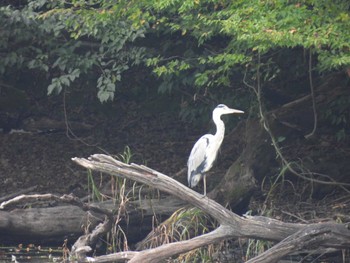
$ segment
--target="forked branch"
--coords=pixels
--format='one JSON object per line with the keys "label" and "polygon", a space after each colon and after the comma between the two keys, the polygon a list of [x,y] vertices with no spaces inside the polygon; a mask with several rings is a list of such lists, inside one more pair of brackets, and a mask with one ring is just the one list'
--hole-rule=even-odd
{"label": "forked branch", "polygon": [[[87,159],[83,158],[73,158],[73,161],[86,168],[140,182],[168,193],[181,199],[201,209],[217,220],[220,225],[217,229],[207,234],[184,241],[163,245],[159,247],[138,252],[122,252],[98,257],[94,258],[95,262],[127,261],[132,262],[159,262],[165,259],[194,249],[203,246],[215,243],[225,239],[242,237],[278,241],[284,240],[266,252],[257,261],[253,259],[248,262],[276,262],[284,256],[291,252],[317,244],[318,246],[325,247],[341,248],[350,247],[350,232],[347,224],[319,223],[321,224],[298,224],[286,223],[265,217],[240,217],[209,198],[199,194],[171,178],[147,167],[134,164],[128,165],[116,160],[109,156],[100,154],[96,154]],[[287,246],[290,249],[280,249]],[[325,229],[328,231],[321,231]]]}

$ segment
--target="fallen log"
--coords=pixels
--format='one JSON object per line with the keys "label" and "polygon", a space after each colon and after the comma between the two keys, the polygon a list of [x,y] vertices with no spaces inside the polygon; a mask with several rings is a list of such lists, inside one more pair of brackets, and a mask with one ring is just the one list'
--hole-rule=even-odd
{"label": "fallen log", "polygon": [[[84,234],[84,230],[91,230],[104,220],[104,215],[96,212],[79,209],[72,205],[68,200],[64,201],[64,198],[49,194],[44,195],[21,195],[9,201],[3,202],[0,206],[0,242],[4,244],[22,243],[24,241],[36,244],[62,244],[63,240],[67,238],[71,241]],[[130,242],[137,242],[152,229],[151,221],[154,215],[167,217],[184,205],[184,201],[170,197],[158,199],[146,199],[134,201],[130,201],[125,205],[128,212],[128,221],[122,220],[120,223],[127,233]],[[115,204],[111,201],[96,203],[91,204],[97,207],[111,210],[118,208],[118,204]],[[57,206],[51,207],[37,207],[30,208],[31,203],[37,205],[41,201],[45,202],[52,201],[57,202]],[[27,208],[21,208],[11,209],[11,207],[20,205],[25,203]]]}
{"label": "fallen log", "polygon": [[[350,247],[350,233],[348,224],[322,223],[314,224],[286,223],[270,218],[258,216],[239,216],[207,197],[205,197],[190,189],[173,179],[163,174],[144,166],[140,166],[135,164],[128,165],[120,162],[107,155],[95,154],[88,159],[82,158],[73,158],[73,161],[86,168],[116,176],[123,177],[143,183],[175,196],[190,204],[199,208],[217,220],[220,226],[211,232],[185,241],[177,242],[164,245],[151,249],[136,252],[132,251],[121,252],[94,258],[95,262],[127,261],[134,262],[160,262],[172,256],[187,252],[196,248],[223,240],[241,237],[259,239],[270,240],[278,242],[283,241],[265,252],[274,251],[279,251],[275,256],[259,259],[259,261],[250,260],[249,262],[271,263],[276,262],[284,256],[301,248],[307,248],[311,245],[316,245],[323,248],[329,247],[338,249]],[[280,251],[279,246],[291,248]],[[317,237],[317,242],[312,241]],[[327,229],[327,231],[322,231],[322,229]]]}

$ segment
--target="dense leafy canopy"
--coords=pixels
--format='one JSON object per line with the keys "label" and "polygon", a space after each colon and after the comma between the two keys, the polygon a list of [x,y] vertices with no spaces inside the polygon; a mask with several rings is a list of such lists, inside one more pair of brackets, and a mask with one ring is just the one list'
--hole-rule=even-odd
{"label": "dense leafy canopy", "polygon": [[189,89],[189,95],[202,89],[204,93],[211,92],[214,97],[218,97],[220,92],[215,95],[211,88],[235,87],[236,83],[248,72],[253,76],[259,59],[265,80],[269,81],[277,76],[280,70],[277,61],[282,61],[290,54],[291,50],[306,50],[314,55],[314,66],[319,72],[340,69],[350,66],[350,1],[310,0],[297,1],[275,0],[232,1],[220,0],[132,0],[128,1],[94,0],[89,1],[77,0],[66,1],[36,0],[29,0],[25,2],[5,3],[0,9],[1,32],[0,47],[1,51],[0,74],[8,77],[19,69],[26,69],[45,73],[48,80],[48,94],[61,92],[63,88],[84,83],[84,79],[94,80],[99,100],[103,102],[113,99],[117,88],[121,86],[123,74],[133,67],[151,68],[156,75],[162,80],[157,88],[162,92],[168,92],[174,89]]}
{"label": "dense leafy canopy", "polygon": [[136,39],[144,36],[142,29],[135,29],[130,22],[122,20],[118,17],[107,14],[106,10],[74,1],[70,4],[59,1],[30,1],[27,5],[20,9],[9,6],[1,8],[2,22],[5,26],[1,45],[5,51],[0,68],[2,74],[14,67],[40,70],[48,73],[52,83],[48,86],[48,94],[55,92],[60,93],[63,87],[69,87],[78,78],[87,74],[93,74],[97,78],[98,98],[103,102],[113,98],[117,83],[121,80],[121,74],[132,65],[139,64],[142,58],[143,48],[130,45],[126,47],[127,42],[132,42]]}

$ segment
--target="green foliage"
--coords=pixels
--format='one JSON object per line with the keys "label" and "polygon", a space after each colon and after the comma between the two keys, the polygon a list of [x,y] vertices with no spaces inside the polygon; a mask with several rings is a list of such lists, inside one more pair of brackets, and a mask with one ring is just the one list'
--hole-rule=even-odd
{"label": "green foliage", "polygon": [[[315,69],[319,71],[339,70],[350,65],[349,57],[350,53],[350,36],[347,31],[350,27],[349,12],[349,1],[263,1],[259,0],[251,1],[185,1],[173,1],[163,0],[144,3],[147,10],[153,10],[154,17],[149,21],[154,23],[152,27],[163,39],[167,36],[170,41],[165,41],[154,57],[149,59],[147,65],[154,68],[154,72],[163,82],[158,89],[163,92],[169,92],[179,89],[186,89],[193,93],[202,95],[213,101],[220,101],[223,97],[231,98],[230,104],[238,104],[243,100],[248,101],[246,93],[238,95],[237,80],[242,79],[247,70],[253,70],[257,63],[261,64],[262,81],[269,82],[283,73],[277,65],[286,60],[281,56],[275,56],[275,53],[289,55],[286,51],[295,49],[308,50],[313,53]],[[231,88],[221,98],[223,87]],[[254,87],[254,71],[249,76]],[[294,74],[289,71],[283,74]],[[263,60],[258,62],[258,56]],[[183,114],[189,116],[190,112]],[[237,102],[236,97],[241,98]]]}
{"label": "green foliage", "polygon": [[[248,57],[258,50],[262,54],[276,48],[293,47],[301,46],[321,54],[324,58],[319,66],[324,69],[329,69],[340,66],[349,65],[349,37],[348,30],[350,26],[349,5],[348,1],[303,1],[299,2],[287,1],[264,1],[257,0],[253,1],[200,1],[196,6],[187,4],[194,1],[177,1],[178,9],[184,18],[180,22],[174,21],[168,21],[172,28],[176,28],[174,24],[179,24],[182,30],[186,29],[198,38],[200,45],[206,42],[214,36],[221,35],[230,37],[225,51],[231,54],[242,54]],[[338,59],[339,65],[330,62],[343,54],[343,64]],[[229,59],[230,63],[235,61]]]}
{"label": "green foliage", "polygon": [[0,19],[4,27],[3,37],[0,41],[0,47],[6,50],[4,57],[0,61],[0,73],[9,75],[12,69],[19,68],[45,72],[51,82],[48,87],[47,94],[60,93],[63,88],[68,88],[74,85],[78,86],[84,82],[82,78],[92,73],[97,81],[98,97],[102,103],[113,99],[117,85],[122,79],[122,73],[128,70],[130,66],[139,65],[143,60],[144,48],[131,45],[136,39],[144,37],[144,27],[135,28],[131,22],[116,14],[115,5],[99,1],[94,2],[78,1],[64,2],[43,0],[39,1],[30,1],[20,8],[13,6],[0,7]]}
{"label": "green foliage", "polygon": [[[175,90],[185,90],[189,94],[199,94],[215,101],[221,99],[218,94],[234,99],[238,88],[236,84],[243,76],[248,68],[252,68],[257,62],[258,55],[271,65],[276,64],[274,53],[289,49],[306,49],[311,51],[317,60],[316,69],[320,71],[337,70],[350,65],[350,36],[348,32],[350,27],[349,2],[341,0],[334,1],[320,0],[287,1],[273,0],[269,1],[185,0],[152,0],[91,1],[75,0],[68,1],[30,0],[20,6],[13,5],[0,7],[0,21],[2,26],[0,74],[8,75],[20,68],[46,74],[48,82],[48,94],[59,93],[65,88],[86,85],[85,79],[93,80],[97,89],[97,96],[102,103],[114,99],[116,92],[123,87],[125,74],[138,67],[152,68],[153,72],[161,81],[157,90],[162,93],[169,93]],[[266,67],[264,81],[269,81],[280,73],[275,69]],[[221,87],[229,88],[226,94],[222,94]]]}
{"label": "green foliage", "polygon": [[78,69],[71,70],[69,70],[69,73],[61,76],[57,78],[53,78],[50,85],[48,87],[48,95],[52,94],[54,92],[59,93],[62,91],[63,87],[69,87],[74,80],[79,77],[80,73],[80,70]]}

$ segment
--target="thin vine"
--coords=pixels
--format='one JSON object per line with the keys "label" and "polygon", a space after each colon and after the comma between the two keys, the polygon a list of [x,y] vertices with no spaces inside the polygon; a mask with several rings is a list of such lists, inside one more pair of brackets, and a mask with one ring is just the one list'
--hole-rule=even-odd
{"label": "thin vine", "polygon": [[[259,52],[258,56],[257,71],[256,73],[257,81],[256,87],[250,84],[246,81],[246,77],[248,68],[247,68],[243,78],[243,82],[245,85],[253,90],[255,94],[257,99],[260,118],[260,121],[265,129],[269,135],[273,146],[278,157],[281,161],[283,166],[289,171],[296,176],[302,179],[309,181],[313,183],[317,183],[327,185],[333,185],[338,186],[348,193],[350,192],[345,186],[350,186],[350,184],[344,183],[340,183],[336,181],[330,177],[327,177],[332,181],[325,181],[313,178],[310,178],[304,175],[305,174],[310,175],[315,174],[310,172],[304,173],[300,173],[292,167],[292,163],[287,160],[284,156],[278,144],[278,142],[272,132],[269,126],[268,120],[267,120],[265,111],[263,108],[263,104],[261,96],[261,78],[260,74],[261,58]],[[317,115],[314,116],[317,118]],[[301,167],[298,168],[302,169]],[[315,125],[314,128],[315,130]]]}
{"label": "thin vine", "polygon": [[309,67],[308,72],[309,70],[309,80],[311,95],[313,112],[314,116],[314,123],[312,132],[304,136],[307,138],[307,139],[311,137],[315,134],[317,127],[317,114],[315,98],[313,81],[312,74],[312,51],[310,48],[309,57]]}

